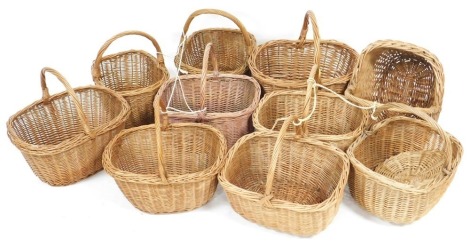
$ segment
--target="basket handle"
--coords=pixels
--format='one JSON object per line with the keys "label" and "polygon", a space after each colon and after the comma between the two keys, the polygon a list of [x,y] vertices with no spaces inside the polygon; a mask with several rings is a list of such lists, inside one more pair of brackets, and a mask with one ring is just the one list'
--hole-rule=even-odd
{"label": "basket handle", "polygon": [[[307,81],[307,88],[304,105],[303,109],[302,118],[306,118],[309,115],[310,111],[310,106],[312,103],[312,99],[315,101],[316,99],[317,101],[316,94],[317,93],[313,93],[315,89],[317,91],[317,87],[314,88],[313,84],[311,80],[315,80],[315,78],[318,74],[319,70],[318,69],[318,65],[314,64],[311,69],[308,80]],[[302,124],[302,128],[304,133],[308,132],[307,131],[307,124],[303,123]],[[315,96],[312,98],[312,93]]]}
{"label": "basket handle", "polygon": [[158,43],[155,38],[154,38],[150,35],[144,32],[140,31],[132,30],[133,31],[128,31],[122,32],[114,36],[104,43],[98,52],[97,56],[93,64],[92,71],[93,80],[98,84],[102,85],[102,82],[100,80],[100,64],[102,61],[103,55],[110,45],[116,40],[122,37],[132,35],[138,35],[146,38],[151,41],[156,50],[156,54],[157,60],[160,66],[164,66],[164,60],[162,52],[160,47]]}
{"label": "basket handle", "polygon": [[204,14],[212,14],[222,16],[227,18],[237,25],[241,32],[244,38],[246,46],[248,47],[248,54],[250,54],[253,48],[250,35],[243,24],[239,21],[236,17],[229,13],[221,10],[215,9],[201,9],[192,13],[188,18],[184,26],[183,33],[182,37],[181,35],[180,43],[183,42],[184,38],[184,34],[186,34],[193,19],[198,16]]}
{"label": "basket handle", "polygon": [[166,108],[162,100],[157,97],[154,99],[159,101],[157,104],[156,100],[154,103],[155,127],[156,133],[157,148],[158,168],[158,172],[161,179],[164,184],[169,184],[164,164],[163,151],[163,145],[164,143],[162,137],[162,131],[165,131],[169,126],[168,115],[166,111]]}
{"label": "basket handle", "polygon": [[[447,156],[447,166],[446,168],[449,173],[452,168],[452,149],[451,142],[449,136],[437,122],[436,120],[435,120],[427,114],[419,110],[405,104],[399,103],[388,103],[383,105],[382,105],[376,109],[375,114],[377,115],[386,110],[391,109],[397,108],[405,111],[417,116],[428,123],[431,127],[433,129],[439,133],[444,140],[444,150]],[[372,122],[370,119],[368,128],[369,130],[372,124]]]}
{"label": "basket handle", "polygon": [[[313,38],[313,42],[315,50],[315,53],[314,60],[313,64],[320,64],[320,60],[321,50],[320,41],[321,41],[318,27],[316,18],[313,12],[314,11],[308,10],[305,15],[303,24],[299,38],[300,44],[299,42],[299,46],[303,45],[305,43],[308,30],[309,23],[311,23],[314,36]],[[319,81],[320,71],[319,71],[316,78],[318,82]]]}
{"label": "basket handle", "polygon": [[212,73],[214,77],[220,76],[219,75],[217,58],[212,48],[213,43],[208,43],[205,48],[203,59],[202,71],[201,78],[200,93],[201,97],[200,104],[200,110],[203,110],[205,106],[205,93],[207,82],[207,76],[209,64],[209,58],[211,59],[211,63],[213,67]]}
{"label": "basket handle", "polygon": [[48,104],[50,99],[49,90],[46,83],[46,73],[49,73],[53,75],[62,83],[71,99],[71,100],[75,107],[79,118],[85,133],[93,139],[96,137],[96,132],[92,131],[89,125],[88,120],[85,114],[78,98],[75,92],[63,75],[54,69],[48,67],[44,67],[41,71],[40,76],[42,92],[43,93],[42,100],[44,104]]}

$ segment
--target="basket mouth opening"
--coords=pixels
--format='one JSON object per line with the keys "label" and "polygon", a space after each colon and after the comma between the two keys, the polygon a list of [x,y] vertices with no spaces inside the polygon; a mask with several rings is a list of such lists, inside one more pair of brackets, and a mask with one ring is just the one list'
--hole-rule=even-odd
{"label": "basket mouth opening", "polygon": [[[163,155],[164,165],[168,178],[185,176],[200,173],[210,169],[216,164],[223,153],[221,146],[223,144],[218,135],[209,129],[186,125],[182,127],[174,127],[174,125],[165,131],[162,131],[162,138],[164,143],[163,150]],[[137,175],[159,177],[157,146],[156,140],[155,125],[149,125],[127,130],[111,145],[111,163],[118,170]]]}
{"label": "basket mouth opening", "polygon": [[[286,139],[282,145],[280,158],[276,167],[273,183],[272,193],[274,199],[280,200],[303,205],[313,205],[321,203],[331,198],[341,187],[341,183],[347,173],[345,159],[333,151],[330,151],[319,146],[299,142]],[[246,191],[263,195],[265,191],[267,174],[276,137],[257,136],[247,140],[235,150],[233,155],[227,160],[225,169],[223,173],[224,177],[229,183]]]}
{"label": "basket mouth opening", "polygon": [[[259,47],[254,62],[255,70],[264,75],[271,78],[287,81],[305,81],[305,87],[307,87],[306,80],[308,79],[312,66],[314,65],[313,58],[315,54],[315,48],[312,40],[308,40],[301,46],[299,46],[299,41],[279,40],[271,41]],[[351,77],[358,55],[353,49],[339,43],[331,41],[323,40],[321,42],[320,66],[322,82],[328,82],[346,77]]]}
{"label": "basket mouth opening", "polygon": [[436,89],[436,83],[441,83],[438,79],[432,65],[425,58],[414,53],[398,49],[388,48],[377,48],[365,54],[363,61],[360,66],[357,75],[355,88],[353,94],[358,97],[367,100],[382,103],[394,102],[403,103],[415,107],[428,108],[434,105]]}
{"label": "basket mouth opening", "polygon": [[[76,138],[85,134],[84,130],[76,109],[70,97],[65,91],[51,96],[49,103],[45,104],[42,100],[36,102],[27,107],[11,118],[10,126],[15,135],[22,141],[31,145],[40,146],[49,146],[58,145],[66,141]],[[74,88],[74,90],[88,120],[91,131],[95,130],[105,128],[119,117],[123,117],[124,103],[110,93],[90,87]]]}

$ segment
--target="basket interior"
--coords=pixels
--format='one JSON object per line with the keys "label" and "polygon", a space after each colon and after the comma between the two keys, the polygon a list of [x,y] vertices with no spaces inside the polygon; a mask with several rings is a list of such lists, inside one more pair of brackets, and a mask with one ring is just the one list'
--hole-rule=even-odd
{"label": "basket interior", "polygon": [[[246,53],[248,48],[241,32],[237,30],[225,29],[206,29],[193,33],[188,39],[182,57],[182,63],[200,69],[202,68],[205,46],[209,43],[213,43],[212,50],[216,56],[220,72],[221,71],[231,71],[239,69],[246,65],[246,61],[250,54]],[[212,64],[209,64],[209,70],[213,70]],[[253,41],[254,38],[250,35]]]}
{"label": "basket interior", "polygon": [[[163,153],[164,164],[168,177],[194,173],[207,169],[214,165],[221,154],[221,142],[217,134],[208,129],[195,126],[172,127],[167,130],[162,132],[162,137],[164,144]],[[159,175],[158,170],[158,162],[155,127],[153,126],[137,130],[121,136],[113,145],[111,163],[118,169],[138,174]]]}
{"label": "basket interior", "polygon": [[148,87],[156,83],[162,82],[165,75],[164,70],[158,64],[155,57],[143,51],[128,51],[104,57],[100,65],[101,80],[106,87],[116,91],[125,91]]}
{"label": "basket interior", "polygon": [[436,81],[434,70],[429,62],[424,58],[413,53],[397,49],[385,48],[378,48],[366,54],[357,75],[356,87],[353,93],[356,96],[368,100],[382,103],[395,102],[403,103],[411,106],[427,108],[432,106],[434,102],[435,87]]}
{"label": "basket interior", "polygon": [[[334,135],[343,135],[354,131],[361,126],[364,115],[363,111],[355,107],[350,106],[337,97],[322,96],[318,95],[317,107],[311,119],[307,121],[308,132],[313,134]],[[291,94],[281,94],[270,97],[258,110],[258,117],[260,125],[267,129],[271,129],[275,123],[276,119],[286,117],[290,115],[296,115],[300,117],[302,115],[305,95],[289,93]],[[279,131],[282,125],[279,122],[274,129]],[[288,131],[294,131],[294,127],[290,125]]]}
{"label": "basket interior", "polygon": [[[342,176],[346,171],[345,160],[335,153],[318,146],[285,139],[282,145],[278,162],[275,171],[272,191],[274,198],[294,203],[308,205],[320,203],[329,198],[338,186]],[[267,174],[276,138],[272,137],[257,136],[249,139],[237,148],[233,158],[228,160],[227,166],[225,171],[226,179],[232,184],[243,189],[257,193],[264,194]]]}
{"label": "basket interior", "polygon": [[[272,78],[286,80],[307,80],[309,76],[311,69],[314,64],[313,60],[315,49],[313,41],[307,41],[301,47],[298,42],[284,41],[275,41],[270,44],[265,46],[260,50],[255,59],[255,64],[261,73]],[[342,77],[352,73],[357,55],[350,50],[336,43],[329,43],[326,41],[321,41],[321,55],[320,59],[321,79],[326,80]]]}
{"label": "basket interior", "polygon": [[[251,80],[222,75],[215,77],[208,75],[205,91],[205,106],[208,113],[229,113],[238,112],[249,108],[252,104],[258,92],[254,84]],[[174,92],[170,106],[179,110],[188,111],[185,100],[192,110],[200,110],[201,95],[200,92],[201,89],[200,76],[192,76],[190,77],[181,77],[181,83],[176,83],[172,81],[164,86],[161,98],[166,106],[170,99],[172,91]]]}
{"label": "basket interior", "polygon": [[[52,96],[48,104],[41,103],[35,104],[13,119],[12,124],[14,133],[22,140],[27,143],[35,145],[56,145],[79,134],[84,133],[84,131],[75,107],[71,100],[70,96],[64,92],[60,94]],[[83,88],[75,90],[92,130],[107,124],[118,116],[123,109],[122,104],[116,97],[103,91],[90,88]]]}

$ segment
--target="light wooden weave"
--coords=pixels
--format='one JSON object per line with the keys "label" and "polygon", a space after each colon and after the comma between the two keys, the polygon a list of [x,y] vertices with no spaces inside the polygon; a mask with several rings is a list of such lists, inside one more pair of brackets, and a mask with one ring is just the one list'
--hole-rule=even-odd
{"label": "light wooden weave", "polygon": [[[215,56],[212,43],[206,44],[202,74],[200,75],[181,75],[178,82],[176,78],[171,79],[163,84],[156,97],[155,103],[162,100],[164,104],[176,109],[172,111],[168,110],[168,115],[171,122],[200,122],[211,125],[222,131],[227,140],[228,147],[230,147],[242,136],[252,131],[251,127],[251,116],[258,104],[260,99],[261,89],[258,83],[251,77],[245,75],[225,74],[219,74],[218,67],[218,57]],[[208,74],[209,60],[210,55],[214,71],[212,74]],[[190,108],[198,113],[190,112],[185,102],[187,102]]]}
{"label": "light wooden weave", "polygon": [[330,223],[338,211],[343,195],[349,171],[349,162],[345,153],[332,145],[327,143],[306,139],[299,136],[285,136],[288,126],[294,117],[291,116],[284,124],[279,133],[271,132],[256,132],[242,137],[230,150],[225,161],[225,166],[219,176],[220,182],[234,210],[245,218],[258,224],[284,232],[304,236],[310,236],[324,230]]}
{"label": "light wooden weave", "polygon": [[[125,31],[114,36],[105,42],[98,52],[96,59],[93,64],[92,70],[92,74],[95,84],[103,85],[117,92],[127,100],[131,108],[131,114],[126,124],[126,128],[154,123],[154,119],[152,104],[154,97],[162,83],[169,78],[169,73],[164,63],[164,59],[158,42],[151,36],[145,32],[137,31]],[[151,41],[156,50],[156,57],[142,50],[129,50],[105,56],[103,56],[106,51],[111,44],[118,39],[129,35],[136,35],[144,37]]]}
{"label": "light wooden weave", "polygon": [[[444,90],[444,79],[443,68],[437,57],[427,50],[412,44],[394,40],[381,40],[370,44],[367,48],[363,50],[356,66],[350,83],[345,93],[346,97],[352,101],[364,106],[368,106],[372,105],[374,101],[380,104],[392,102],[402,103],[419,109],[425,112],[437,120],[441,109]],[[405,113],[397,108],[395,112],[389,112],[389,116]]]}
{"label": "light wooden weave", "polygon": [[388,118],[374,125],[354,142],[347,151],[352,167],[349,183],[350,191],[354,199],[366,210],[384,220],[400,224],[412,223],[428,213],[440,199],[450,184],[455,174],[462,155],[462,147],[458,140],[442,130],[436,121],[422,111],[403,104],[395,103],[390,103],[379,107],[377,113],[390,109],[398,109],[409,114],[413,114],[421,119],[410,118],[405,116],[396,116]]}
{"label": "light wooden weave", "polygon": [[162,122],[160,122],[160,111],[165,109],[159,103],[155,103],[155,124],[142,126],[124,130],[113,139],[106,148],[103,157],[103,165],[105,169],[115,180],[117,184],[128,200],[139,210],[150,213],[167,213],[191,210],[202,206],[211,199],[217,186],[217,175],[222,167],[222,160],[226,152],[226,142],[221,132],[210,126],[197,123],[168,124],[166,112],[162,112]]}
{"label": "light wooden weave", "polygon": [[[125,99],[111,90],[100,86],[87,86],[73,89],[62,75],[54,69],[45,67],[41,71],[40,78],[43,95],[41,100],[36,101],[10,117],[7,123],[8,135],[11,141],[21,152],[35,174],[43,181],[54,186],[71,184],[97,172],[102,169],[101,158],[103,150],[113,136],[120,132],[124,127],[125,122],[129,116],[130,108]],[[67,91],[50,96],[46,81],[46,72],[54,75],[64,86]]]}
{"label": "light wooden weave", "polygon": [[[248,69],[247,61],[253,49],[256,45],[256,40],[254,36],[248,32],[243,24],[234,16],[224,11],[215,9],[201,9],[192,13],[188,18],[183,29],[183,34],[179,43],[184,43],[184,49],[177,54],[174,61],[177,68],[181,62],[181,70],[191,74],[202,74],[202,69],[203,59],[205,46],[209,43],[214,43],[213,48],[219,62],[219,68],[221,73],[234,74],[245,74]],[[219,28],[211,28],[199,30],[194,32],[185,39],[185,34],[188,34],[189,27],[194,18],[200,15],[205,15],[210,14],[221,16],[227,18],[237,25],[239,29]],[[212,71],[212,66],[209,66],[209,71]]]}

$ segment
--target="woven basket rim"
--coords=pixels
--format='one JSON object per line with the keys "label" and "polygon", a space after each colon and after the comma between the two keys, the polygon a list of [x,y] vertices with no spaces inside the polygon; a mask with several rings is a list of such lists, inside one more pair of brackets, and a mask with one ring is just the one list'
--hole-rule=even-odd
{"label": "woven basket rim", "polygon": [[[121,181],[145,184],[164,185],[169,185],[162,181],[162,179],[153,174],[139,174],[122,170],[114,166],[111,160],[112,156],[112,150],[119,139],[135,132],[155,128],[155,124],[149,124],[123,130],[112,139],[106,147],[103,153],[103,167],[106,172],[115,179]],[[167,131],[176,128],[184,128],[186,127],[201,128],[214,133],[217,137],[220,146],[218,150],[219,151],[217,159],[212,165],[203,170],[193,173],[167,177],[169,184],[188,183],[198,182],[213,178],[220,170],[222,168],[223,162],[222,162],[226,152],[226,141],[221,132],[212,126],[198,123],[176,123],[168,126]]]}
{"label": "woven basket rim", "polygon": [[[157,58],[148,52],[143,50],[131,49],[119,52],[107,55],[101,58],[101,62],[106,61],[125,54],[132,53],[138,53],[142,55],[146,56],[151,59],[154,64],[155,62],[155,68],[162,72],[162,76],[159,80],[152,84],[148,86],[136,89],[126,90],[115,90],[108,88],[112,90],[125,97],[134,96],[146,93],[150,93],[156,90],[169,78],[169,74],[168,70],[165,65],[164,62],[160,63],[158,62]],[[97,85],[99,79],[94,79],[95,84]]]}
{"label": "woven basket rim", "polygon": [[[7,123],[7,133],[13,144],[23,152],[34,155],[48,155],[61,152],[65,152],[92,139],[84,131],[78,134],[55,145],[41,145],[31,144],[21,139],[13,129],[13,123],[19,116],[24,114],[32,108],[43,103],[43,99],[39,99],[25,107],[10,117]],[[97,137],[110,131],[118,127],[126,121],[130,113],[130,107],[126,100],[120,95],[108,88],[97,85],[91,85],[89,86],[84,86],[73,88],[76,93],[81,91],[92,90],[97,90],[110,95],[117,99],[121,103],[122,107],[121,111],[119,114],[106,124],[94,128]],[[49,101],[53,101],[68,96],[67,90],[62,92],[51,95]]]}
{"label": "woven basket rim", "polygon": [[[277,208],[289,210],[302,213],[317,212],[328,210],[330,207],[335,206],[342,200],[342,196],[335,196],[339,193],[344,192],[348,177],[350,168],[350,164],[347,156],[343,151],[331,144],[310,139],[305,138],[297,139],[293,136],[286,135],[283,139],[290,141],[297,141],[306,144],[318,146],[335,152],[343,161],[343,170],[333,192],[324,200],[320,203],[307,205],[295,203],[289,201],[273,198],[271,201],[273,208]],[[259,202],[264,196],[263,194],[247,190],[237,186],[229,182],[226,177],[227,170],[230,166],[230,163],[238,149],[241,146],[253,138],[263,137],[264,138],[277,138],[279,133],[269,132],[255,132],[246,135],[239,139],[235,145],[230,149],[225,158],[223,167],[219,175],[219,181],[225,191],[241,197],[245,199]]]}
{"label": "woven basket rim", "polygon": [[419,119],[411,118],[404,116],[393,116],[382,121],[372,126],[370,130],[366,133],[364,133],[355,140],[347,150],[347,154],[350,160],[352,166],[356,172],[359,172],[378,183],[385,185],[393,189],[400,190],[400,192],[418,194],[426,194],[442,185],[455,174],[461,159],[462,151],[462,145],[457,138],[447,132],[448,135],[452,144],[457,146],[456,151],[452,160],[453,164],[453,168],[451,174],[447,175],[438,182],[433,183],[433,185],[424,187],[416,187],[402,183],[382,175],[367,167],[355,157],[354,152],[357,147],[368,138],[368,135],[377,132],[382,128],[396,121],[403,121],[408,122],[426,127],[430,127],[429,123]]}

